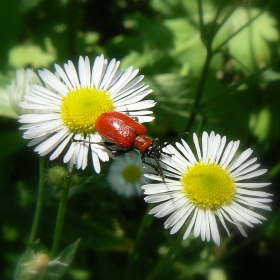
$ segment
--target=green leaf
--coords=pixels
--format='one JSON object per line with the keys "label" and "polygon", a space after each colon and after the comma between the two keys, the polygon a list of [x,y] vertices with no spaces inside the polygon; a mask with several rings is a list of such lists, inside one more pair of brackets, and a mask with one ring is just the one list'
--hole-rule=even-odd
{"label": "green leaf", "polygon": [[249,126],[252,131],[253,135],[257,138],[259,142],[261,142],[268,138],[269,133],[270,129],[271,121],[271,113],[268,107],[264,107],[259,113],[258,115],[254,113],[252,114],[249,122]]}
{"label": "green leaf", "polygon": [[193,102],[193,91],[190,90],[190,86],[191,80],[186,76],[182,76],[174,74],[162,74],[146,77],[146,81],[150,86],[153,90],[154,99],[158,102],[159,106],[156,106],[154,110],[156,114],[157,118],[157,127],[162,121],[164,128],[171,127],[177,132],[180,133],[184,131],[186,127],[186,122],[189,115],[189,109]]}
{"label": "green leaf", "polygon": [[264,72],[263,72],[261,76],[263,80],[269,82],[269,81],[273,81],[280,80],[280,73],[270,69],[268,70]]}
{"label": "green leaf", "polygon": [[175,58],[177,62],[183,65],[183,69],[187,67],[193,69],[191,70],[199,71],[205,59],[206,55],[206,51],[204,46],[201,40],[199,31],[197,27],[193,25],[190,21],[185,18],[177,18],[171,19],[165,21],[164,23],[167,28],[169,28],[173,35],[173,47],[170,51],[170,55]]}
{"label": "green leaf", "polygon": [[[67,232],[71,231],[71,239],[73,235],[82,239],[81,245],[95,250],[108,251],[126,251],[130,249],[132,245],[132,241],[125,237],[121,236],[117,236],[113,229],[106,226],[100,222],[107,217],[102,216],[100,221],[95,220],[93,221],[89,219],[82,218],[81,216],[71,212],[71,216],[67,214],[66,220],[64,224],[64,231]],[[69,242],[65,239],[70,237],[69,235],[65,236],[64,242]]]}
{"label": "green leaf", "polygon": [[262,107],[252,112],[252,110],[250,116],[249,128],[252,134],[255,136],[259,143],[261,143],[262,149],[267,149],[274,145],[277,146],[279,145],[280,130],[280,126],[278,125],[280,122],[279,106],[280,102],[280,96],[278,93],[278,83],[272,83],[265,93],[265,100],[262,100]]}
{"label": "green leaf", "polygon": [[213,102],[207,103],[207,100],[210,99],[217,94],[224,91],[227,85],[223,84],[215,77],[215,73],[211,72],[207,81],[207,85],[204,90],[202,104],[206,104],[200,108],[200,114],[204,119],[204,125],[203,129],[209,132],[214,131],[222,135],[227,135],[228,139],[234,139],[247,140],[250,134],[248,127],[250,113],[258,106],[258,102],[260,102],[260,98],[253,89],[238,90],[230,94],[221,95]]}
{"label": "green leaf", "polygon": [[18,45],[11,49],[9,53],[9,62],[12,67],[16,68],[20,68],[32,65],[33,68],[47,67],[48,66],[55,61],[56,57],[55,53],[50,51],[48,52],[43,51],[40,46],[34,45]]}
{"label": "green leaf", "polygon": [[[54,275],[56,275],[55,279],[60,279],[65,273],[67,269],[68,269],[74,258],[77,250],[80,243],[80,239],[78,239],[67,247],[61,252],[59,253],[57,257],[59,258],[58,261],[62,263],[60,265],[59,263],[51,265],[49,269],[48,268],[48,272],[50,272]],[[44,279],[45,280],[52,279],[54,278],[51,274],[50,276],[46,275]]]}
{"label": "green leaf", "polygon": [[[225,48],[229,50],[229,52],[236,60],[234,63],[235,67],[242,70],[247,69],[253,71],[270,62],[271,58],[271,53],[268,42],[275,42],[278,40],[279,34],[276,27],[277,25],[276,20],[266,12],[264,12],[251,23],[250,23],[242,30],[238,33],[226,44]],[[227,39],[232,34],[245,25],[254,17],[262,11],[255,8],[246,9],[241,7],[234,11],[234,12],[222,27],[215,38],[213,46],[216,47]]]}
{"label": "green leaf", "polygon": [[[189,16],[196,17],[197,15],[197,1],[174,0],[152,0],[151,3],[151,7],[158,12],[167,17],[177,17],[191,15]],[[207,11],[209,11],[209,6],[208,2],[204,1],[204,4]]]}
{"label": "green leaf", "polygon": [[142,69],[151,65],[155,64],[157,60],[161,57],[161,54],[158,50],[154,49],[150,50],[150,51],[142,53],[134,51],[132,51],[121,60],[121,64],[124,69],[126,69],[132,65],[133,65],[134,68]]}

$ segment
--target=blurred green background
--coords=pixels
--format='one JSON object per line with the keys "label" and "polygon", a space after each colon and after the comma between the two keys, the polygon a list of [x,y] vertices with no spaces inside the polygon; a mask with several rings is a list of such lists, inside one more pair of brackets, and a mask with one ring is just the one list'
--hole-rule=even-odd
{"label": "blurred green background", "polygon": [[[145,81],[155,91],[148,97],[158,102],[154,110],[155,121],[147,125],[150,137],[158,137],[165,142],[186,131],[200,133],[213,130],[231,140],[241,140],[241,149],[252,148],[262,166],[269,169],[264,181],[273,182],[267,191],[273,193],[272,213],[264,213],[268,220],[252,229],[247,229],[248,239],[233,231],[229,239],[221,229],[222,240],[220,247],[191,236],[187,239],[158,279],[209,279],[213,280],[258,279],[280,279],[279,255],[280,251],[280,217],[279,188],[280,154],[279,150],[280,122],[280,49],[279,40],[280,6],[278,1],[267,0],[235,1],[203,0],[201,13],[206,27],[200,30],[198,1],[170,0],[104,0],[100,1],[82,0],[0,0],[0,115],[0,223],[0,279],[12,279],[17,261],[25,249],[33,217],[37,193],[39,158],[27,144],[18,128],[17,117],[9,105],[6,88],[14,77],[16,68],[53,69],[54,63],[62,64],[70,59],[76,64],[79,55],[88,55],[92,60],[103,52],[107,59],[120,59],[123,69],[132,65],[145,75]],[[61,244],[61,250],[81,237],[81,242],[75,258],[64,279],[124,279],[129,260],[129,256],[140,224],[147,207],[142,197],[127,199],[121,197],[110,190],[106,177],[110,163],[102,164],[102,174],[96,176],[91,165],[78,176],[85,178],[83,184],[69,200]],[[176,238],[163,228],[164,219],[151,218],[149,227],[138,244],[139,254],[130,279],[146,279],[158,261],[169,249]],[[48,186],[45,191],[44,206],[37,236],[45,247],[51,246],[57,209],[59,201],[53,189]],[[217,50],[206,68],[207,48],[211,40],[213,49]],[[192,111],[199,87],[202,95],[199,106]]]}

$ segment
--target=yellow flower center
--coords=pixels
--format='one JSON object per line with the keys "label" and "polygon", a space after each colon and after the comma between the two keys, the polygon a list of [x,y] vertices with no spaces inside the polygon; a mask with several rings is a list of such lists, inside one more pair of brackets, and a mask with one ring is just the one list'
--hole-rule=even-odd
{"label": "yellow flower center", "polygon": [[136,165],[130,165],[125,168],[124,168],[123,172],[123,176],[126,182],[132,183],[135,182],[139,181],[142,175],[141,169]]}
{"label": "yellow flower center", "polygon": [[82,88],[72,91],[66,96],[63,99],[61,107],[61,116],[64,123],[69,129],[71,131],[75,133],[83,133],[81,134],[94,133],[95,131],[95,123],[97,119],[102,113],[113,110],[113,101],[110,97],[110,94],[105,91],[107,90],[100,90],[93,88],[88,87],[86,88]]}
{"label": "yellow flower center", "polygon": [[183,186],[183,189],[186,195],[190,200],[193,203],[200,209],[206,209],[215,211],[221,207],[221,206],[229,204],[232,200],[235,194],[236,187],[234,183],[234,179],[230,175],[230,173],[219,165],[215,163],[201,163],[199,162],[194,165],[190,167],[182,177],[181,182]]}

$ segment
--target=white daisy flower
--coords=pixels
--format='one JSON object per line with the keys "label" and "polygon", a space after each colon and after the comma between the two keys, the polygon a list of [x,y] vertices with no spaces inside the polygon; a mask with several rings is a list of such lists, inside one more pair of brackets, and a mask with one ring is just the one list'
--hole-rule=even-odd
{"label": "white daisy flower", "polygon": [[[118,193],[118,194],[128,198],[128,197],[139,196],[143,193],[141,189],[141,185],[148,183],[150,180],[144,176],[143,164],[141,158],[139,154],[135,152],[130,152],[129,154],[123,155],[119,157],[111,164],[108,175],[108,181],[112,189]],[[147,167],[149,172],[150,167]]]}
{"label": "white daisy flower", "polygon": [[[166,152],[173,154],[172,158],[164,155],[162,160],[164,169],[165,183],[148,184],[143,186],[145,196],[145,201],[149,203],[161,203],[149,212],[157,217],[162,217],[170,215],[164,225],[166,229],[171,228],[171,234],[175,233],[184,226],[185,223],[189,223],[182,239],[187,238],[193,228],[195,238],[200,235],[202,240],[208,241],[212,238],[216,244],[220,245],[220,236],[216,219],[217,216],[229,236],[229,231],[225,222],[226,220],[238,228],[242,235],[247,236],[243,226],[244,225],[251,227],[255,224],[260,224],[265,218],[250,208],[258,208],[266,210],[271,210],[271,208],[265,204],[272,200],[268,198],[271,194],[257,190],[271,184],[269,183],[261,183],[247,182],[247,180],[260,176],[268,171],[265,169],[258,169],[260,165],[255,163],[258,158],[253,158],[249,159],[253,151],[249,148],[234,159],[234,157],[237,151],[240,141],[230,141],[226,146],[226,138],[212,132],[209,136],[205,131],[202,136],[201,148],[199,142],[197,135],[193,133],[193,139],[196,150],[196,156],[191,150],[187,143],[181,139],[182,143],[176,142],[177,149],[171,145],[166,147]],[[152,180],[162,181],[160,177],[155,175],[150,174],[146,176]]]}
{"label": "white daisy flower", "polygon": [[141,100],[152,91],[142,81],[143,75],[136,77],[138,69],[134,70],[131,66],[124,72],[119,67],[120,62],[114,59],[109,62],[103,55],[96,57],[92,67],[88,57],[79,57],[78,72],[71,61],[64,65],[64,70],[59,65],[55,65],[56,75],[45,69],[39,72],[40,77],[49,88],[37,85],[32,88],[31,93],[25,97],[25,101],[20,104],[22,108],[36,110],[36,113],[22,115],[19,120],[23,125],[21,129],[26,130],[23,137],[27,139],[33,139],[29,144],[30,146],[37,145],[35,151],[42,156],[51,153],[50,160],[56,159],[67,146],[69,148],[63,158],[64,163],[69,163],[70,171],[75,164],[77,169],[86,169],[88,158],[88,153],[91,153],[94,168],[97,173],[101,171],[100,164],[100,160],[104,162],[109,160],[108,150],[103,146],[95,143],[103,142],[102,137],[95,131],[95,123],[97,119],[102,113],[110,111],[117,111],[129,114],[132,117],[137,117],[139,122],[148,122],[152,121],[151,111],[145,110],[154,106],[155,102],[151,100]]}
{"label": "white daisy flower", "polygon": [[12,82],[7,88],[10,103],[15,112],[19,115],[23,114],[28,113],[29,110],[26,110],[19,106],[19,103],[23,101],[24,99],[24,95],[30,94],[29,93],[33,85],[42,85],[41,81],[37,74],[31,69],[19,69],[17,70],[16,71],[16,77]]}

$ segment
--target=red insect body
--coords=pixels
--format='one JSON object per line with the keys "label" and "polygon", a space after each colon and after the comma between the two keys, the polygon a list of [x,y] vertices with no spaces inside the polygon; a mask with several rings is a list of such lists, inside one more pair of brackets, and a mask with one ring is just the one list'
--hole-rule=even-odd
{"label": "red insect body", "polygon": [[[158,138],[154,139],[154,140],[146,136],[147,132],[147,128],[133,119],[127,115],[120,112],[114,111],[110,111],[112,112],[107,112],[100,115],[95,123],[95,127],[98,133],[102,136],[113,142],[117,146],[124,149],[122,152],[131,151],[133,148],[139,151],[142,155],[142,162],[146,164],[151,166],[157,170],[161,176],[164,183],[164,178],[162,169],[160,164],[160,160],[163,154],[165,155],[172,156],[172,154],[167,153],[163,151],[163,148],[175,141],[178,137],[168,143],[161,145]],[[150,163],[146,161],[146,158],[151,158],[155,160],[157,167]],[[118,149],[115,150],[111,149],[117,155]],[[109,147],[110,143],[107,143],[106,146]]]}
{"label": "red insect body", "polygon": [[116,111],[102,113],[98,118],[95,124],[96,129],[100,135],[115,143],[116,145],[120,147],[129,149],[133,147],[137,149],[142,153],[144,153],[148,146],[152,144],[153,140],[145,136],[147,133],[147,128],[133,119],[127,115]]}
{"label": "red insect body", "polygon": [[145,153],[149,147],[153,144],[153,140],[150,138],[149,138],[144,135],[140,135],[136,137],[134,143],[134,148],[138,149],[141,153]]}

